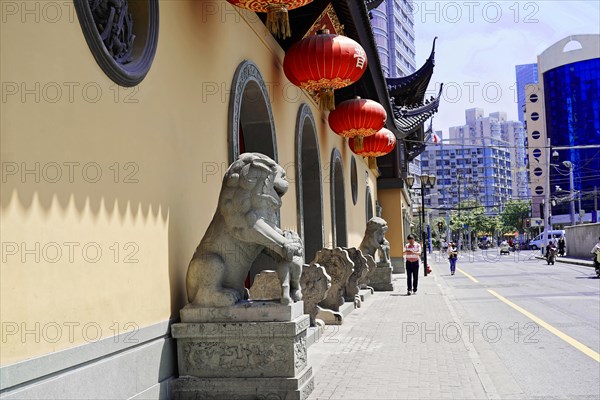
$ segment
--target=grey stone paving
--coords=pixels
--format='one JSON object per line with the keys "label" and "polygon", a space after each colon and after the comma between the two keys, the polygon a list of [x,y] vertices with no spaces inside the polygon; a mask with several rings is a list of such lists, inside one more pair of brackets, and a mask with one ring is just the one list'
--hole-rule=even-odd
{"label": "grey stone paving", "polygon": [[[460,318],[460,310],[456,311],[448,298],[447,287],[434,267],[434,272],[426,278],[420,273],[418,295],[406,296],[405,275],[394,275],[394,292],[377,292],[346,318],[342,326],[327,326],[323,335],[309,350],[309,359],[315,371],[315,389],[309,399],[461,399],[516,398],[522,393],[512,380],[509,374],[498,374],[507,378],[509,389],[505,393],[513,396],[499,396],[482,360],[469,339],[467,330]],[[458,333],[457,327],[463,331]],[[495,368],[503,368],[498,364]]]}

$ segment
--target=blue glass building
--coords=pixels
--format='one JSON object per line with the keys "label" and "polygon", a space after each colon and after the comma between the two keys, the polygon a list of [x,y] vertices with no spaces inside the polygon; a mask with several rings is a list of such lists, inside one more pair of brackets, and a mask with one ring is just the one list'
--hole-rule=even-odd
{"label": "blue glass building", "polygon": [[[541,217],[542,204],[551,204],[552,225],[570,225],[576,223],[597,220],[593,215],[596,188],[600,190],[600,118],[600,34],[569,36],[551,46],[538,56],[538,68],[539,84],[526,86],[526,112],[528,139],[528,154],[533,206],[532,213],[534,217]],[[563,164],[564,160],[572,163],[575,197],[574,195],[575,215],[573,219],[570,214],[570,170]],[[548,142],[550,146],[552,155],[547,150]]]}
{"label": "blue glass building", "polygon": [[[600,145],[600,57],[561,66],[548,71],[544,75],[544,82],[547,134],[551,139],[552,146],[565,146]],[[600,189],[600,149],[596,148],[586,149],[559,150],[559,164],[566,160],[573,163],[574,182],[575,190],[582,193],[582,209],[589,211],[593,209],[594,203],[594,187]],[[553,167],[550,177],[552,189],[557,185],[565,190],[569,190],[569,177],[566,168],[561,171]],[[569,214],[569,203],[562,203],[553,208],[553,214]]]}

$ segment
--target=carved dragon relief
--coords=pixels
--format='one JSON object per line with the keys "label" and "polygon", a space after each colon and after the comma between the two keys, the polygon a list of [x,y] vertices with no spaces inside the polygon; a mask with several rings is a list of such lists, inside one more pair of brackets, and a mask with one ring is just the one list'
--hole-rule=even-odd
{"label": "carved dragon relief", "polygon": [[88,0],[89,6],[101,39],[109,53],[115,61],[121,64],[125,64],[130,63],[133,59],[132,55],[135,36],[133,33],[133,20],[127,0]]}

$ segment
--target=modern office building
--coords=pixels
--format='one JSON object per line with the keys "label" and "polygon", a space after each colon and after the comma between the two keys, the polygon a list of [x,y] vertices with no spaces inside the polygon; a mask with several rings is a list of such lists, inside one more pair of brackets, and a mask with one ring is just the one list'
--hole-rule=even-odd
{"label": "modern office building", "polygon": [[531,64],[515,65],[516,81],[516,98],[518,106],[518,118],[521,123],[524,123],[525,89],[526,85],[531,84],[538,84],[538,67],[536,63]]}
{"label": "modern office building", "polygon": [[[578,222],[595,220],[591,212],[594,207],[595,189],[600,187],[600,149],[596,147],[583,148],[580,146],[598,146],[600,142],[600,35],[573,35],[555,43],[538,56],[539,84],[526,86],[526,124],[527,122],[529,168],[533,206],[532,212],[534,217],[541,217],[542,203],[551,203],[552,223],[569,225]],[[570,175],[572,171],[574,179],[573,197],[570,193]],[[576,207],[575,219],[571,217],[571,207]],[[564,161],[571,162],[572,170],[565,167]],[[549,158],[554,151],[557,157]]]}

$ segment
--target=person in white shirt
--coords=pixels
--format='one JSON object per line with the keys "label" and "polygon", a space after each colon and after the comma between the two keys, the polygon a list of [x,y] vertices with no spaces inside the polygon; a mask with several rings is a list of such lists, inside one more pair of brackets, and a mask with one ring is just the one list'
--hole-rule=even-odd
{"label": "person in white shirt", "polygon": [[413,239],[415,239],[414,236],[411,234],[407,238],[408,242],[409,243],[405,244],[404,250],[406,263],[407,285],[407,295],[416,294],[418,286],[418,280],[419,262],[421,254],[421,245]]}
{"label": "person in white shirt", "polygon": [[594,260],[594,266],[596,270],[600,269],[600,236],[598,242],[593,248],[590,253],[594,255],[593,262]]}

